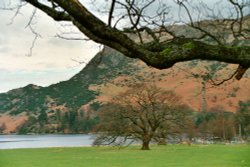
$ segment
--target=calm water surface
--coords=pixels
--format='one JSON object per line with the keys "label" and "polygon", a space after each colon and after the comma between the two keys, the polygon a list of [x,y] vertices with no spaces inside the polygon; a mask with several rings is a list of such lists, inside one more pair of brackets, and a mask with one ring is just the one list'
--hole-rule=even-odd
{"label": "calm water surface", "polygon": [[4,149],[25,148],[36,148],[55,147],[72,147],[87,146],[91,146],[95,136],[93,135],[84,135],[80,134],[82,135],[0,135],[0,149]]}

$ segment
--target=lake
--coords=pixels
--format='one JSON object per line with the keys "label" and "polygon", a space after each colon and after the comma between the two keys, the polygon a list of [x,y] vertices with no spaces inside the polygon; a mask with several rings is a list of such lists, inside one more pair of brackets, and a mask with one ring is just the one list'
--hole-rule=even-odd
{"label": "lake", "polygon": [[55,147],[72,147],[87,146],[91,146],[95,136],[94,135],[80,134],[75,134],[73,135],[0,135],[0,149],[4,149],[25,148],[36,148]]}

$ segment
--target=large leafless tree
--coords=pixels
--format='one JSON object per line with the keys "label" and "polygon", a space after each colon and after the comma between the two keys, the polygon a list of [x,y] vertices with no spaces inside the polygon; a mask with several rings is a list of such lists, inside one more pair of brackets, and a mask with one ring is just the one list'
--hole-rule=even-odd
{"label": "large leafless tree", "polygon": [[[240,65],[233,75],[239,80],[250,66],[250,48],[249,44],[250,34],[250,18],[247,14],[249,11],[249,0],[223,0],[212,7],[202,1],[180,0],[108,0],[104,1],[91,0],[93,4],[100,3],[106,4],[107,10],[102,13],[108,15],[106,23],[92,13],[95,13],[87,6],[87,1],[73,0],[21,0],[19,7],[28,3],[44,12],[58,22],[63,21],[71,23],[90,39],[96,42],[110,47],[122,53],[126,56],[140,59],[150,66],[160,69],[165,69],[173,66],[175,63],[197,59],[206,60],[212,60]],[[169,6],[170,2],[173,2],[179,6],[180,15],[178,19],[173,18]],[[136,35],[136,38],[131,38],[131,34]],[[182,33],[185,28],[188,32]],[[222,6],[225,2],[227,5]],[[185,17],[180,16],[185,14]]]}
{"label": "large leafless tree", "polygon": [[166,139],[167,135],[179,134],[183,128],[184,129],[187,119],[188,114],[190,114],[189,110],[183,105],[181,105],[180,98],[171,91],[165,91],[155,86],[139,85],[114,98],[110,103],[105,105],[101,108],[99,113],[100,118],[100,122],[96,129],[97,131],[102,132],[97,138],[94,143],[96,145],[109,144],[123,144],[129,141],[125,139],[138,140],[142,142],[142,150],[149,150],[149,144],[151,141],[162,142]]}

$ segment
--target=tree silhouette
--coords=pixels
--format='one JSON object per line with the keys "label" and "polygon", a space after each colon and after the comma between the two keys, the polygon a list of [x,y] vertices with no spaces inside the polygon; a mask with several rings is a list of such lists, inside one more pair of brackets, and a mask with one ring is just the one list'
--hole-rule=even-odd
{"label": "tree silhouette", "polygon": [[141,150],[148,150],[151,141],[161,142],[166,139],[167,135],[179,133],[185,125],[186,119],[189,113],[185,105],[181,105],[180,98],[171,91],[165,91],[161,89],[154,86],[141,85],[137,85],[137,86],[120,95],[116,97],[109,103],[105,105],[101,108],[99,112],[100,122],[96,129],[97,131],[102,132],[100,136],[95,140],[94,145],[98,145],[107,144],[107,145],[114,144],[120,145],[126,143],[127,139],[134,140],[138,140],[142,142]]}

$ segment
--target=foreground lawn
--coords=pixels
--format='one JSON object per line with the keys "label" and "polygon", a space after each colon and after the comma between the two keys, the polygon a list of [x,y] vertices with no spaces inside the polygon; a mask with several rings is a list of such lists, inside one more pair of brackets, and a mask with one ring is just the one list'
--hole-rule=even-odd
{"label": "foreground lawn", "polygon": [[187,146],[179,145],[172,145],[168,146],[153,146],[151,151],[141,151],[139,148],[134,146],[123,149],[119,149],[111,147],[100,147],[95,148],[91,147],[65,148],[56,148],[32,149],[0,150],[0,167],[166,167],[239,167],[250,167],[250,145],[208,145],[210,146],[200,145]]}

